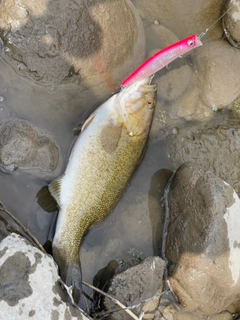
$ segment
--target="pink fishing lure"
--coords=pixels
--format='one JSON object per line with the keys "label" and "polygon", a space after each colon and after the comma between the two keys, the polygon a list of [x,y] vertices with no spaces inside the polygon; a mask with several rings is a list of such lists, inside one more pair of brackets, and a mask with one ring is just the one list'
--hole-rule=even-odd
{"label": "pink fishing lure", "polygon": [[193,49],[202,45],[202,43],[199,39],[197,35],[193,35],[191,36],[171,45],[168,47],[161,50],[152,56],[147,60],[138,68],[127,78],[122,82],[122,88],[130,85],[137,81],[142,80],[152,75],[164,67],[177,58]]}

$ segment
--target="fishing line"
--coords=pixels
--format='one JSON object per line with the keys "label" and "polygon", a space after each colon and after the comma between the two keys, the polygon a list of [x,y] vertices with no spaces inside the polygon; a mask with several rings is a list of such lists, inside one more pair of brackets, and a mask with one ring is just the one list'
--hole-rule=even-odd
{"label": "fishing line", "polygon": [[200,34],[198,37],[199,40],[201,40],[208,32],[223,16],[233,8],[234,4],[228,8],[213,24],[204,31],[201,33]]}

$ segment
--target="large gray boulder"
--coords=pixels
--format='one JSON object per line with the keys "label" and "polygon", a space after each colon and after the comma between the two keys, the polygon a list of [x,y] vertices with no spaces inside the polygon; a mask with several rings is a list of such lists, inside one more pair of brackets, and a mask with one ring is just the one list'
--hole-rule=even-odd
{"label": "large gray boulder", "polygon": [[235,47],[239,49],[240,47],[240,11],[239,2],[234,0],[225,0],[224,3],[224,8],[223,12],[226,13],[223,17],[222,22],[223,27],[225,35],[229,42]]}
{"label": "large gray boulder", "polygon": [[[204,31],[220,17],[222,8],[222,0],[199,0],[196,2],[189,0],[182,0],[184,1],[174,0],[171,1],[167,0],[132,0],[134,4],[139,11],[146,24],[151,24],[156,20],[166,27],[173,31],[178,37],[182,38],[194,33],[199,34]],[[209,38],[213,39],[220,38],[222,34],[221,22],[219,20],[207,34],[205,38]]]}
{"label": "large gray boulder", "polygon": [[179,300],[181,305],[189,312],[202,312],[205,316],[221,312],[228,309],[240,293],[240,265],[239,261],[240,249],[240,200],[233,188],[224,181],[216,177],[212,172],[201,166],[193,163],[184,163],[176,172],[171,182],[169,191],[167,196],[169,223],[167,231],[166,248],[165,254],[171,265],[169,269],[169,280],[172,288]]}
{"label": "large gray boulder", "polygon": [[9,320],[16,319],[22,320],[31,319],[41,320],[44,319],[68,319],[87,320],[88,318],[81,313],[78,309],[68,306],[64,301],[64,294],[60,286],[58,273],[56,264],[51,256],[44,254],[36,248],[31,245],[28,241],[17,234],[13,233],[5,238],[0,243],[0,299],[1,319]]}
{"label": "large gray boulder", "polygon": [[[150,298],[158,294],[160,294],[163,288],[163,275],[165,266],[165,262],[159,257],[149,257],[144,259],[141,263],[126,270],[114,276],[111,282],[107,292],[125,305],[128,306],[132,306],[138,304],[146,299]],[[133,312],[138,315],[142,312],[144,312],[143,319],[153,319],[154,313],[158,306],[160,297],[159,297],[150,301],[140,304],[138,308],[134,308]],[[116,320],[120,319],[129,320],[133,319],[124,310],[114,314],[112,319]],[[110,311],[116,308],[116,304],[112,302],[113,301],[106,297],[104,299],[104,306]]]}
{"label": "large gray boulder", "polygon": [[[227,41],[218,40],[209,42],[197,50],[194,51],[194,64],[197,71],[200,91],[200,97],[203,103],[213,110],[215,111],[224,108],[235,100],[239,96],[240,76],[240,58],[239,51],[231,46]],[[229,63],[226,64],[226,56]]]}
{"label": "large gray boulder", "polygon": [[121,80],[137,67],[143,60],[145,53],[145,37],[141,19],[134,10],[132,3],[128,0],[109,1],[87,0],[89,1],[77,0],[42,1],[38,2],[31,0],[3,0],[0,4],[0,36],[3,40],[5,47],[4,51],[6,60],[11,64],[20,75],[26,76],[41,84],[54,86],[60,83],[83,83],[87,86],[96,86],[103,90],[107,88],[114,91]]}
{"label": "large gray boulder", "polygon": [[28,121],[12,117],[4,120],[0,122],[0,170],[6,173],[11,173],[18,168],[38,172],[52,173],[57,169],[59,162],[59,149],[53,138],[48,134],[30,123]]}
{"label": "large gray boulder", "polygon": [[230,120],[223,122],[217,119],[214,121],[210,121],[204,124],[202,123],[190,123],[183,128],[179,128],[175,134],[170,134],[167,139],[167,151],[170,160],[176,169],[182,164],[189,161],[199,164],[203,164],[218,177],[230,184],[236,191],[239,195],[240,189],[239,177],[240,171],[239,167],[240,157],[240,137],[239,120]]}

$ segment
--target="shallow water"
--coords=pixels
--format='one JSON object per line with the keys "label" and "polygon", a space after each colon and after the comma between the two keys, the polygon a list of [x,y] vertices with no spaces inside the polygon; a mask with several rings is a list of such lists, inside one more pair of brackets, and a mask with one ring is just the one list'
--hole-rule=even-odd
{"label": "shallow water", "polygon": [[[49,133],[53,136],[61,151],[61,159],[59,167],[56,173],[46,175],[17,170],[11,176],[0,172],[0,198],[8,209],[34,234],[41,243],[45,243],[54,214],[45,212],[38,204],[36,200],[36,193],[50,181],[62,173],[67,163],[69,153],[74,140],[73,129],[83,120],[85,112],[97,102],[92,94],[91,89],[79,90],[79,86],[70,85],[48,88],[31,82],[27,79],[21,78],[4,60],[0,58],[0,94],[1,98],[0,107],[0,120],[6,119],[12,116],[27,120]],[[162,156],[163,146],[154,147],[149,144],[147,152],[141,165],[135,174],[125,194],[116,209],[102,224],[89,231],[84,240],[83,247],[87,248],[81,260],[85,280],[91,282],[91,279],[99,269],[105,266],[110,260],[120,257],[130,257],[128,250],[133,247],[143,252],[142,257],[153,255],[152,241],[148,244],[136,242],[129,243],[127,233],[119,240],[121,244],[115,247],[111,245],[111,235],[118,234],[120,216],[117,214],[121,207],[126,205],[127,196],[132,190],[148,194],[151,177],[158,170],[164,167],[169,167],[166,157]],[[110,246],[111,256],[102,253],[106,250],[106,246]],[[100,258],[95,259],[99,253],[99,244],[101,244]],[[138,228],[136,224],[136,230],[131,231],[138,234]],[[98,245],[95,251],[96,244]]]}
{"label": "shallow water", "polygon": [[[50,181],[61,174],[66,166],[70,150],[74,141],[73,130],[83,119],[86,112],[97,102],[90,88],[80,87],[75,84],[48,88],[31,82],[27,79],[20,77],[1,57],[0,62],[0,120],[6,119],[12,116],[27,120],[49,133],[53,136],[61,151],[61,160],[57,172],[52,175],[43,175],[17,170],[11,175],[7,175],[0,172],[0,199],[11,212],[33,233],[42,244],[46,241],[54,214],[47,213],[37,204],[36,195],[39,190]],[[138,193],[145,194],[147,203],[147,196],[150,188],[151,178],[155,172],[163,168],[173,169],[165,153],[163,142],[155,144],[150,142],[146,154],[141,165],[136,172],[127,190],[114,211],[103,223],[91,229],[85,237],[81,252],[81,260],[84,281],[92,282],[92,277],[111,260],[131,256],[130,249],[134,248],[143,258],[154,254],[152,235],[148,226],[145,231],[140,220],[134,226],[131,222],[131,214],[127,218],[133,228],[122,234],[121,218],[128,203],[132,200],[130,195]],[[151,220],[149,209],[146,205],[146,219]],[[154,48],[147,48],[150,52]],[[141,231],[142,236],[138,237]]]}

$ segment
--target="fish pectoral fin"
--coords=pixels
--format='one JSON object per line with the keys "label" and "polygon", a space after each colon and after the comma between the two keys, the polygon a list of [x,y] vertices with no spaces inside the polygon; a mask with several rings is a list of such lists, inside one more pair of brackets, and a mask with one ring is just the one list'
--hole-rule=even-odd
{"label": "fish pectoral fin", "polygon": [[108,124],[110,125],[105,126],[101,132],[100,137],[100,141],[103,148],[107,153],[112,153],[116,148],[120,139],[122,130],[122,125],[118,125],[112,122]]}
{"label": "fish pectoral fin", "polygon": [[97,113],[92,113],[86,120],[82,126],[81,131],[81,132],[87,128],[94,118],[96,114]]}
{"label": "fish pectoral fin", "polygon": [[49,185],[48,188],[51,194],[56,201],[59,207],[61,208],[61,191],[62,177],[61,177],[57,179],[52,181]]}

